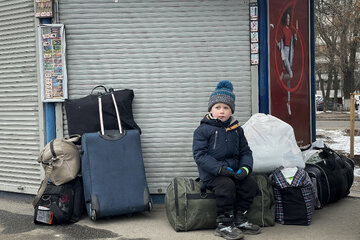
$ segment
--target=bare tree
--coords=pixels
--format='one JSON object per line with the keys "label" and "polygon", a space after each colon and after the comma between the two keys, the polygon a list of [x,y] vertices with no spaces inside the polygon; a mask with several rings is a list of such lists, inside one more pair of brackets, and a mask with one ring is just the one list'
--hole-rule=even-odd
{"label": "bare tree", "polygon": [[[360,25],[360,4],[359,0],[315,0],[315,24],[316,34],[326,45],[326,49],[325,53],[328,57],[328,85],[333,85],[335,93],[340,90],[338,86],[342,86],[345,99],[350,99],[350,93],[356,90],[355,77],[355,71],[358,67],[356,56],[360,43],[359,31]],[[342,83],[343,84],[339,84],[339,71]],[[336,94],[334,100],[336,105]],[[327,93],[325,97],[329,97]]]}

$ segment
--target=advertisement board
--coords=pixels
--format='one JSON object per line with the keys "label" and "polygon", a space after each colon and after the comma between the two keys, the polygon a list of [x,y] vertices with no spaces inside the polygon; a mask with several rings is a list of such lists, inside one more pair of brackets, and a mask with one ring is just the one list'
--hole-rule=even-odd
{"label": "advertisement board", "polygon": [[38,34],[40,69],[41,93],[43,102],[60,102],[64,101],[67,97],[67,80],[65,54],[65,50],[66,46],[65,41],[65,36],[64,25],[60,24],[47,24],[38,26]]}
{"label": "advertisement board", "polygon": [[278,0],[269,0],[269,67],[270,105],[270,114],[288,123],[293,127],[298,145],[303,146],[311,143],[310,102],[309,47],[309,5],[307,0],[292,0],[288,1]]}
{"label": "advertisement board", "polygon": [[40,18],[48,18],[53,16],[53,0],[35,0],[35,7],[36,5],[35,12],[35,17]]}

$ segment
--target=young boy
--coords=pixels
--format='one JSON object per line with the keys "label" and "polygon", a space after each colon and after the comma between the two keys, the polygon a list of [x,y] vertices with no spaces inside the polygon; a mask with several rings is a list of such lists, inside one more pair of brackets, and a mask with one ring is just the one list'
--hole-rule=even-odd
{"label": "young boy", "polygon": [[231,117],[235,109],[235,96],[233,92],[233,84],[229,81],[220,81],[214,91],[210,96],[208,106],[209,113],[202,120],[199,127],[194,131],[193,142],[193,155],[198,167],[200,178],[207,188],[213,191],[216,195],[217,213],[215,235],[220,236],[226,239],[238,239],[243,238],[243,233],[250,234],[258,234],[261,230],[259,226],[249,223],[246,214],[258,190],[257,184],[252,179],[248,177],[252,170],[253,163],[252,152],[249,147],[243,131],[238,121]]}

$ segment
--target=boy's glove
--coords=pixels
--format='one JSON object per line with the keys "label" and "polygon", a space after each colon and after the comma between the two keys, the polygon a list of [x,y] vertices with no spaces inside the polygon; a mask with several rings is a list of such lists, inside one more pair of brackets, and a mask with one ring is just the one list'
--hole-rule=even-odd
{"label": "boy's glove", "polygon": [[239,181],[241,181],[246,178],[249,172],[249,169],[246,167],[242,167],[236,172],[235,177],[235,179]]}
{"label": "boy's glove", "polygon": [[223,166],[219,169],[218,174],[218,175],[223,176],[229,177],[233,177],[235,174],[235,173],[232,168],[225,166]]}

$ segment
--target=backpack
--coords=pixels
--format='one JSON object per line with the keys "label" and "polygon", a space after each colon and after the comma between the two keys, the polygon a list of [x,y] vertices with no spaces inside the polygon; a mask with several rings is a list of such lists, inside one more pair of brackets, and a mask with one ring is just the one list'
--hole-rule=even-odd
{"label": "backpack", "polygon": [[45,190],[46,184],[50,179],[53,184],[58,186],[72,180],[77,177],[80,169],[80,154],[78,149],[74,143],[80,139],[80,135],[73,135],[68,138],[56,138],[51,141],[44,147],[40,153],[38,158],[38,162],[41,163],[45,171],[45,177],[38,192],[38,193],[33,202],[34,208],[37,203]]}
{"label": "backpack", "polygon": [[84,204],[83,189],[80,178],[78,177],[73,180],[64,184],[57,186],[51,182],[47,182],[45,190],[41,197],[37,203],[34,208],[34,223],[40,223],[52,225],[59,224],[70,223],[74,223],[78,221],[83,214]]}

